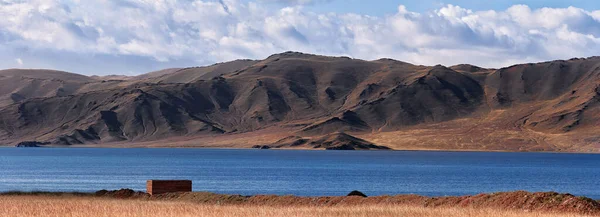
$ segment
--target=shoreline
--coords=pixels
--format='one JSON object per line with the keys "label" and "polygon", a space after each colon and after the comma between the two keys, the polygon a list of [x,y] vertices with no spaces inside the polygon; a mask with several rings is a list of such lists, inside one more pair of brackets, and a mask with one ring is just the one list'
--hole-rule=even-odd
{"label": "shoreline", "polygon": [[51,146],[29,147],[0,146],[0,148],[11,148],[34,149],[38,148],[47,149],[61,148],[64,149],[195,149],[218,150],[247,150],[268,151],[272,150],[279,151],[326,151],[337,152],[341,151],[358,152],[447,152],[452,153],[456,152],[475,153],[534,153],[557,154],[577,154],[600,155],[600,152],[567,152],[545,151],[521,151],[499,150],[474,150],[470,149],[458,150],[450,149],[452,150],[440,149],[399,149],[377,150],[328,150],[322,149],[300,148],[284,148],[260,149],[254,148],[232,147],[217,147],[187,146],[140,146],[128,147],[120,145],[80,145],[64,146],[52,145]]}
{"label": "shoreline", "polygon": [[[0,191],[0,196],[16,195],[53,196],[71,195],[76,196],[90,196],[92,197],[103,196],[98,194],[101,192],[107,192],[107,195],[121,191],[122,192],[131,192],[137,195],[145,195],[152,199],[152,195],[147,194],[144,190],[136,190],[128,188],[123,188],[118,190],[113,190],[103,189],[95,191],[40,191],[36,190],[30,191],[10,190],[6,191]],[[544,193],[563,195],[569,195],[580,198],[586,198],[600,203],[600,197],[596,198],[588,197],[589,196],[575,195],[567,192],[545,191],[536,191],[536,192],[524,190],[508,190],[510,191],[487,192],[483,192],[475,194],[449,195],[426,195],[414,193],[389,194],[371,195],[365,195],[368,197],[384,197],[407,196],[415,196],[427,198],[457,198],[470,197],[480,195],[491,195],[511,193],[520,192],[533,194]],[[189,192],[178,192],[157,194],[157,195],[180,194],[205,194],[218,195],[237,196],[246,197],[265,196],[282,197],[311,198],[315,198],[326,197],[330,198],[341,197],[347,197],[351,195],[305,195],[283,194],[246,194],[224,193],[219,193],[208,191],[193,191]],[[364,192],[358,191],[358,192],[362,193]]]}

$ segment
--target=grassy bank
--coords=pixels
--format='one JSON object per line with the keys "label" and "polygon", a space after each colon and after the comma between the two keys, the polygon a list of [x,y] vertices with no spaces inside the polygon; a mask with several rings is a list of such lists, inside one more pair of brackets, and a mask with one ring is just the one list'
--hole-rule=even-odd
{"label": "grassy bank", "polygon": [[128,216],[132,217],[143,216],[206,216],[231,217],[236,216],[257,217],[284,216],[288,217],[299,216],[329,216],[334,217],[357,216],[413,216],[436,217],[440,216],[455,217],[471,216],[476,217],[559,217],[571,217],[588,216],[577,214],[537,212],[519,210],[506,210],[486,208],[428,207],[409,205],[391,205],[387,204],[377,205],[358,205],[324,206],[320,207],[306,206],[234,205],[221,205],[198,203],[186,201],[131,199],[120,199],[101,197],[86,197],[65,195],[61,196],[27,195],[5,195],[0,197],[0,216],[79,216],[83,217],[112,216]]}

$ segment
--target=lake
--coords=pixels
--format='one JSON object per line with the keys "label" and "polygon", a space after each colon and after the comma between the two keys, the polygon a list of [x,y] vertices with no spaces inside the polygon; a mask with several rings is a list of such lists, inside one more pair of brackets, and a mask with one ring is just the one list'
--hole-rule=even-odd
{"label": "lake", "polygon": [[0,148],[0,192],[15,190],[22,191],[69,191],[92,192],[103,189],[130,188],[136,190],[145,190],[145,181],[149,179],[193,179],[193,191],[206,191],[218,193],[250,195],[259,194],[296,195],[307,196],[344,195],[353,190],[359,190],[369,195],[416,194],[430,196],[448,196],[519,190],[538,191],[554,191],[600,199],[600,154],[522,153],[394,151],[328,151],[272,150],[198,149],[124,149],[102,148]]}

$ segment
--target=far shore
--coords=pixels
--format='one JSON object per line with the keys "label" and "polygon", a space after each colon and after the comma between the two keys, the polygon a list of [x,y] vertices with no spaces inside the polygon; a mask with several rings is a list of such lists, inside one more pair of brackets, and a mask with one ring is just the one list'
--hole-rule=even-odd
{"label": "far shore", "polygon": [[[94,148],[105,148],[128,149],[210,149],[233,150],[257,150],[266,151],[270,150],[291,151],[299,150],[306,151],[327,151],[336,152],[341,150],[334,150],[316,149],[304,147],[294,148],[283,148],[259,149],[248,147],[230,147],[208,146],[154,146],[129,145],[124,143],[117,143],[115,144],[110,143],[106,144],[99,144],[77,145],[48,145],[37,147],[29,147],[1,146],[0,144],[0,148],[23,148],[27,149],[44,148],[73,148],[77,149]],[[503,150],[490,150],[468,149],[388,149],[386,150],[342,150],[344,151],[354,151],[363,152],[367,151],[372,152],[426,152],[462,152],[485,153],[485,152],[492,153],[541,153],[564,154],[591,154],[598,155],[600,152],[584,152],[562,151],[564,152],[556,151],[531,151],[525,150],[521,151]]]}

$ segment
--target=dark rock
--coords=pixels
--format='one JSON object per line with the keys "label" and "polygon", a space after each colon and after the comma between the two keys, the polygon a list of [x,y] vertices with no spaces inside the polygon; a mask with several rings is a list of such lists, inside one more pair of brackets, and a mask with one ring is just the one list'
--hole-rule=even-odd
{"label": "dark rock", "polygon": [[363,193],[359,191],[353,190],[355,191],[350,192],[347,196],[355,196],[366,197],[368,196]]}
{"label": "dark rock", "polygon": [[49,144],[51,143],[46,142],[30,141],[24,141],[19,143],[14,147],[40,147],[40,146]]}
{"label": "dark rock", "polygon": [[138,198],[143,197],[148,195],[144,192],[139,191],[135,191],[131,189],[119,189],[121,190],[116,190],[110,191],[106,190],[102,190],[95,192],[96,197],[97,196],[104,197],[109,197],[122,199],[133,198]]}
{"label": "dark rock", "polygon": [[251,147],[254,149],[269,149],[272,147],[265,145],[256,145]]}
{"label": "dark rock", "polygon": [[97,196],[103,196],[107,194],[109,192],[106,190],[99,190],[101,191],[96,191],[95,194]]}
{"label": "dark rock", "polygon": [[342,144],[344,145],[330,147],[324,148],[327,150],[356,150],[355,148],[350,145],[346,144]]}

